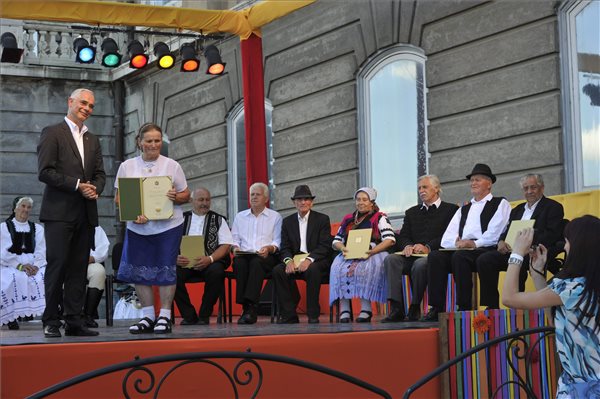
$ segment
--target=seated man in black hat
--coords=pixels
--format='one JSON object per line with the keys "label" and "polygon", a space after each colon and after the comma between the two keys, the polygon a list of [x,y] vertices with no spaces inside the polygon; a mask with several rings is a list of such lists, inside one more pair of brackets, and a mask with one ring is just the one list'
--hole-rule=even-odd
{"label": "seated man in black hat", "polygon": [[[284,218],[282,224],[280,256],[283,262],[273,269],[273,278],[276,288],[278,302],[281,310],[281,316],[277,323],[282,324],[290,324],[299,322],[296,310],[299,299],[291,276],[298,273],[306,282],[307,317],[309,323],[318,323],[320,314],[319,297],[322,276],[327,274],[331,264],[332,240],[330,232],[330,218],[326,215],[312,210],[314,197],[307,185],[299,185],[291,198],[298,212]],[[307,255],[298,257],[301,253]]]}
{"label": "seated man in black hat", "polygon": [[456,286],[456,300],[459,311],[472,310],[472,272],[476,272],[476,261],[479,256],[488,251],[495,249],[500,237],[508,223],[511,207],[507,200],[502,197],[494,197],[491,193],[492,186],[496,179],[489,166],[485,164],[476,164],[471,173],[465,177],[470,181],[470,187],[473,197],[470,202],[457,210],[442,236],[441,247],[450,251],[439,250],[431,252],[428,257],[428,296],[430,309],[423,321],[438,321],[438,313],[443,312],[445,305],[447,282],[447,273],[453,273]]}
{"label": "seated man in black hat", "polygon": [[[535,220],[533,245],[543,244],[548,250],[548,259],[553,259],[562,248],[556,249],[556,243],[563,239],[563,225],[564,209],[560,203],[544,196],[544,182],[542,176],[538,174],[527,174],[520,179],[520,185],[527,201],[518,205],[511,211],[510,222],[518,220]],[[500,237],[496,250],[487,252],[478,258],[476,263],[480,281],[480,305],[493,309],[499,309],[499,295],[498,288],[499,272],[507,270],[509,257],[512,249],[505,240],[508,232],[508,227]],[[522,267],[519,282],[519,290],[524,292],[527,276],[527,267]],[[528,264],[529,259],[527,255],[523,265]]]}

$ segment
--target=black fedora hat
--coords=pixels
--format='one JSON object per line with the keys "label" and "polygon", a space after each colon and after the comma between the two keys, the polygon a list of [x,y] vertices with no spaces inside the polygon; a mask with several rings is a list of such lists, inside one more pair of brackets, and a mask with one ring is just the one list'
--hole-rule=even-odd
{"label": "black fedora hat", "polygon": [[292,200],[299,199],[307,198],[314,199],[315,197],[311,192],[309,187],[306,185],[300,185],[295,188],[295,190],[294,194],[291,198]]}
{"label": "black fedora hat", "polygon": [[491,169],[488,165],[479,163],[474,166],[474,167],[472,171],[468,176],[467,174],[466,178],[469,179],[474,175],[484,175],[490,178],[493,184],[494,183],[496,182],[496,176],[492,173]]}

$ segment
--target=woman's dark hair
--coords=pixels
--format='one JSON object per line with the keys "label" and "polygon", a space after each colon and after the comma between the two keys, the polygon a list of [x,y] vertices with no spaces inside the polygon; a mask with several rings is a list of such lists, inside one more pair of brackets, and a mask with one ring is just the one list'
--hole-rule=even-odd
{"label": "woman's dark hair", "polygon": [[139,129],[137,137],[141,140],[143,139],[144,133],[154,130],[159,131],[162,138],[163,133],[161,128],[157,125],[153,123],[144,123]]}
{"label": "woman's dark hair", "polygon": [[585,215],[585,216],[574,219],[565,227],[564,236],[569,242],[570,249],[565,261],[563,269],[556,276],[562,279],[567,278],[584,277],[585,281],[583,294],[577,306],[582,306],[582,312],[578,320],[578,326],[584,318],[594,318],[595,322],[594,331],[600,330],[600,219],[591,215]]}

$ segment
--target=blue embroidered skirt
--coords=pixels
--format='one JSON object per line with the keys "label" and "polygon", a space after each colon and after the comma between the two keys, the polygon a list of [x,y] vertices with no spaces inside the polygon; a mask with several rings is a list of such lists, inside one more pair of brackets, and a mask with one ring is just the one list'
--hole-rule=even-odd
{"label": "blue embroidered skirt", "polygon": [[154,285],[163,286],[176,284],[176,262],[180,247],[183,230],[183,224],[174,228],[158,234],[150,235],[141,235],[127,229],[125,237],[122,256],[117,277],[120,280],[131,283],[150,286]]}
{"label": "blue embroidered skirt", "polygon": [[[384,269],[383,262],[388,253],[386,252],[381,252],[362,260],[345,260],[341,253],[333,261],[330,272],[330,296],[329,300],[330,304],[339,299],[350,299],[356,297],[378,302],[382,303],[386,303],[387,282]],[[357,262],[357,265],[351,276],[347,276],[353,262]]]}

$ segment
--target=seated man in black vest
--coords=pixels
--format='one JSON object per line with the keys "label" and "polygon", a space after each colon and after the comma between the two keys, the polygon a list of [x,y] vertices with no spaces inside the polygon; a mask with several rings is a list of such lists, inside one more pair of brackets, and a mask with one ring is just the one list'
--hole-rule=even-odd
{"label": "seated man in black vest", "polygon": [[[211,193],[205,188],[197,188],[193,193],[192,198],[193,210],[184,212],[184,235],[199,235],[204,236],[205,255],[192,260],[179,254],[177,261],[177,283],[174,299],[183,319],[180,325],[208,325],[214,307],[223,290],[225,270],[229,265],[230,259],[229,251],[233,240],[231,232],[224,217],[210,210],[211,202]],[[205,281],[204,292],[201,305],[197,316],[194,307],[191,303],[185,284],[193,276],[202,276]]]}
{"label": "seated man in black vest", "polygon": [[470,202],[457,210],[442,237],[441,247],[450,251],[437,250],[430,253],[428,257],[428,297],[431,308],[422,321],[438,321],[438,314],[444,310],[447,284],[447,274],[453,272],[456,286],[456,300],[459,311],[470,310],[472,306],[472,272],[476,271],[476,259],[486,252],[495,249],[499,239],[508,222],[511,209],[510,205],[506,199],[492,196],[491,191],[492,186],[496,179],[489,166],[485,164],[476,164],[470,174],[466,176],[470,183],[470,187],[473,197]]}
{"label": "seated man in black vest", "polygon": [[425,255],[440,248],[441,237],[458,207],[454,204],[442,201],[440,195],[442,191],[439,179],[434,175],[425,175],[418,178],[418,193],[422,203],[406,210],[402,228],[398,237],[398,247],[402,249],[403,255],[391,254],[384,259],[384,266],[388,283],[388,297],[391,309],[389,315],[381,320],[382,323],[400,322],[405,319],[404,296],[402,288],[402,274],[409,274],[411,287],[411,302],[408,314],[409,321],[417,321],[420,317],[420,304],[423,298],[427,285],[427,257],[416,257],[421,254]]}
{"label": "seated man in black vest", "polygon": [[[290,324],[299,322],[296,310],[299,298],[294,298],[295,291],[293,285],[292,275],[298,273],[306,282],[306,294],[308,322],[312,324],[319,322],[320,307],[319,298],[322,276],[328,274],[331,265],[332,241],[329,216],[312,210],[314,197],[307,185],[299,185],[291,198],[298,212],[284,218],[282,224],[280,258],[284,261],[273,269],[273,280],[276,287],[277,299],[282,312],[278,324]],[[293,258],[300,254],[306,254],[305,258],[298,263]]]}
{"label": "seated man in black vest", "polygon": [[[542,176],[538,174],[528,174],[520,179],[520,185],[525,196],[526,202],[516,206],[510,213],[510,222],[517,220],[535,220],[533,245],[543,244],[548,250],[548,259],[552,259],[557,253],[553,249],[555,245],[563,236],[563,224],[564,210],[561,204],[544,196],[544,184]],[[508,261],[512,249],[505,241],[508,231],[508,227],[501,236],[496,250],[486,252],[477,259],[477,269],[480,281],[480,305],[493,309],[499,308],[499,298],[498,285],[499,271],[507,271]],[[524,292],[528,267],[522,267],[519,282],[519,290]],[[527,255],[523,263],[527,266],[529,259]]]}

